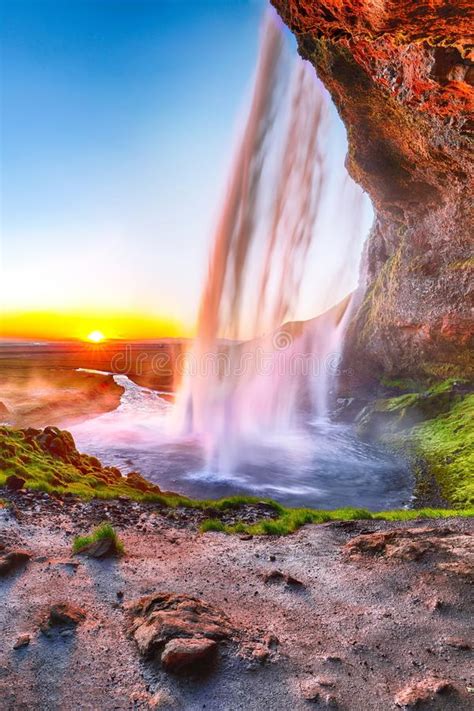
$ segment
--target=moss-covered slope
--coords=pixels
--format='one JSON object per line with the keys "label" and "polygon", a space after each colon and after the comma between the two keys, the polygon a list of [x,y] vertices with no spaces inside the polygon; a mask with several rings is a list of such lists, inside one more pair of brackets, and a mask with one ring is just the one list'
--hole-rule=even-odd
{"label": "moss-covered slope", "polygon": [[468,391],[468,384],[463,381],[450,379],[435,385],[424,391],[410,392],[395,397],[379,399],[364,409],[358,419],[359,435],[376,439],[398,448],[402,448],[414,459],[421,485],[425,474],[433,477],[444,500],[458,507],[474,505],[474,395]]}
{"label": "moss-covered slope", "polygon": [[60,495],[72,494],[88,498],[114,498],[122,495],[140,500],[148,496],[160,495],[160,489],[136,473],[123,477],[117,468],[103,466],[97,458],[78,452],[71,434],[54,427],[48,427],[43,430],[29,428],[24,430],[7,427],[0,427],[0,486],[5,485],[10,476],[24,480],[24,487],[33,490],[39,490]]}

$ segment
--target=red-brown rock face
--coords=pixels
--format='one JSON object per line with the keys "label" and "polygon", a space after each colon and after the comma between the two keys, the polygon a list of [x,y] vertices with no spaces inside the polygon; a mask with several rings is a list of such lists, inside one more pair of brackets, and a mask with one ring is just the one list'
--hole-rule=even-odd
{"label": "red-brown rock face", "polygon": [[474,71],[468,30],[472,24],[472,5],[465,0],[402,0],[392,2],[379,0],[271,0],[297,37],[301,55],[312,62],[332,95],[349,132],[348,170],[371,196],[377,215],[365,256],[366,294],[348,334],[351,365],[358,371],[419,374],[466,372],[469,368],[469,344],[472,337],[472,201],[469,193],[472,181],[472,121]]}

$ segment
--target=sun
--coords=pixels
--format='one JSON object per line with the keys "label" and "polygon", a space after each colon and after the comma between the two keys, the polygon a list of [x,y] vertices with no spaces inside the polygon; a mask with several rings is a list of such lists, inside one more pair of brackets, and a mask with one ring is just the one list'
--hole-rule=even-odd
{"label": "sun", "polygon": [[87,340],[94,343],[99,343],[106,339],[105,338],[104,334],[100,331],[99,330],[95,330],[91,332],[87,335]]}

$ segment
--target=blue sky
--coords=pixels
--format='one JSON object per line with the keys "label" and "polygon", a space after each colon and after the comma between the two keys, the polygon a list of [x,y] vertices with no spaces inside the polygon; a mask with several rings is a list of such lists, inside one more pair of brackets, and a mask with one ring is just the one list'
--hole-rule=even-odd
{"label": "blue sky", "polygon": [[173,318],[189,329],[195,317],[208,247],[235,142],[236,123],[249,92],[257,50],[260,20],[265,0],[6,0],[2,1],[2,250],[5,311],[90,308],[140,311]]}

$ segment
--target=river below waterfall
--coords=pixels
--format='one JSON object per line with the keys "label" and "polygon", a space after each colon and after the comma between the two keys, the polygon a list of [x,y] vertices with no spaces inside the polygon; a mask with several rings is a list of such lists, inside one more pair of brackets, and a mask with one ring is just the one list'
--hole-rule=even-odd
{"label": "river below waterfall", "polygon": [[308,418],[303,427],[291,432],[263,434],[243,442],[238,464],[232,472],[218,471],[205,462],[199,441],[195,438],[181,438],[173,434],[171,427],[173,404],[154,391],[137,385],[124,375],[114,375],[114,380],[125,389],[119,407],[113,411],[87,420],[70,428],[80,451],[97,456],[104,464],[117,466],[124,474],[136,470],[165,490],[171,490],[195,498],[213,498],[242,493],[272,498],[287,505],[326,508],[350,506],[379,510],[400,508],[410,505],[413,483],[408,465],[380,447],[361,441],[350,425]]}

